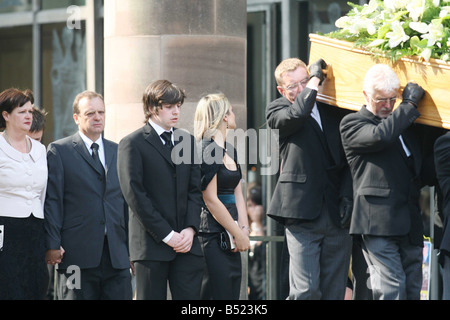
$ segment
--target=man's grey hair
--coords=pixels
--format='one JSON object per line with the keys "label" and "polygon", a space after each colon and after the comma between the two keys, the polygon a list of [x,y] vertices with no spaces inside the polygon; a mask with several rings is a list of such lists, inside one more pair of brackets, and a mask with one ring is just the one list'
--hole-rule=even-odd
{"label": "man's grey hair", "polygon": [[397,75],[391,67],[387,65],[383,64],[376,64],[369,69],[366,74],[363,83],[363,89],[368,95],[372,96],[375,91],[390,92],[397,92],[400,88],[400,81]]}

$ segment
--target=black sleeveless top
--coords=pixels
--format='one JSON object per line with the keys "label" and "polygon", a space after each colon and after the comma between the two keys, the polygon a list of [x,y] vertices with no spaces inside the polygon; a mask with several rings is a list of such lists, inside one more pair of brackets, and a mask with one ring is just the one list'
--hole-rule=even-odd
{"label": "black sleeveless top", "polygon": [[[217,174],[217,188],[218,196],[223,195],[234,195],[234,190],[239,183],[242,177],[242,174],[240,166],[237,160],[237,156],[235,150],[231,145],[227,144],[225,150],[212,140],[202,140],[202,148],[201,183],[202,190],[203,192],[216,174]],[[218,232],[223,231],[223,227],[218,223],[207,209],[205,203],[203,206],[201,216],[201,221],[199,231],[202,232]],[[223,163],[223,158],[226,152],[235,162],[238,169],[235,170],[229,170]],[[235,203],[224,203],[225,206],[234,220],[238,220],[238,215],[237,208]]]}
{"label": "black sleeveless top", "polygon": [[217,172],[217,191],[219,195],[234,194],[235,189],[239,183],[242,176],[240,169],[234,170],[230,170],[223,164],[221,164]]}

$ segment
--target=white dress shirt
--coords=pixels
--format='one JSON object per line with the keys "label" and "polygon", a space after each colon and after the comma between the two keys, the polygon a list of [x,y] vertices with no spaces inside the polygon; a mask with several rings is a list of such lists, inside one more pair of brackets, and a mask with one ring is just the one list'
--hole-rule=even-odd
{"label": "white dress shirt", "polygon": [[[323,130],[320,116],[319,111],[317,107],[316,101],[312,110],[311,115],[316,121],[319,125],[322,130]],[[307,87],[314,90],[318,91],[318,88],[312,85],[308,84]]]}
{"label": "white dress shirt", "polygon": [[93,141],[80,131],[79,132],[79,133],[89,152],[92,156],[92,151],[91,146],[94,142],[98,144],[99,145],[98,154],[101,162],[104,168],[105,168],[105,156],[103,142],[102,135],[95,141]]}
{"label": "white dress shirt", "polygon": [[31,214],[37,218],[43,219],[44,215],[43,211],[48,174],[47,168],[46,147],[37,141],[28,137],[31,143],[31,149],[29,153],[21,153],[11,146],[5,139],[1,133],[0,136],[0,216],[6,217],[23,218],[29,217]]}
{"label": "white dress shirt", "polygon": [[[162,133],[168,131],[163,128],[149,119],[148,121],[149,123],[159,136],[164,145],[165,145],[165,141],[161,136]],[[172,132],[171,139],[172,139],[172,143],[174,146],[174,140],[173,129],[171,128],[170,132]]]}
{"label": "white dress shirt", "polygon": [[403,148],[408,158],[409,156],[410,158],[411,153],[410,151],[404,142],[404,141],[401,135],[399,137]]}

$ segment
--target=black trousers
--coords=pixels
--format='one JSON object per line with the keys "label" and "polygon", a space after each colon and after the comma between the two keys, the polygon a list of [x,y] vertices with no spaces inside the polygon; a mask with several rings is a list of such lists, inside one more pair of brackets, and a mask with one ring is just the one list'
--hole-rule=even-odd
{"label": "black trousers", "polygon": [[170,261],[157,261],[143,260],[134,262],[136,275],[136,300],[165,300],[169,297],[167,289],[169,285],[172,300],[199,300],[202,278],[205,267],[203,256],[197,256],[190,253],[178,253],[175,259]]}
{"label": "black trousers", "polygon": [[238,300],[240,296],[241,281],[242,275],[241,254],[238,252],[226,252],[221,249],[219,243],[219,233],[201,233],[199,237],[204,253],[207,267],[202,286],[202,299],[205,300],[211,299],[216,300]]}
{"label": "black trousers", "polygon": [[81,269],[76,266],[71,266],[66,269],[57,269],[57,275],[56,298],[59,300],[132,300],[131,276],[129,268],[125,269],[116,269],[112,267],[108,246],[107,237],[105,237],[101,261],[99,266],[94,268]]}

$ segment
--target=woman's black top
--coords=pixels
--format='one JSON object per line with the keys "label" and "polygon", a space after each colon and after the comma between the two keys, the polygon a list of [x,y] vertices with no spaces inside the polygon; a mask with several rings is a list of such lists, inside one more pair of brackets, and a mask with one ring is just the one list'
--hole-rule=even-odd
{"label": "woman's black top", "polygon": [[[212,140],[202,140],[202,146],[201,185],[203,192],[216,174],[217,174],[217,190],[218,196],[228,210],[233,219],[237,221],[238,217],[237,208],[235,202],[231,200],[234,196],[234,190],[239,183],[242,177],[242,174],[240,166],[238,162],[235,150],[230,144],[226,144],[226,150],[218,145]],[[200,232],[218,232],[223,231],[223,227],[218,223],[207,209],[206,205],[203,204],[200,227]],[[236,170],[230,170],[224,165],[223,160],[225,152],[235,161],[237,168]]]}

